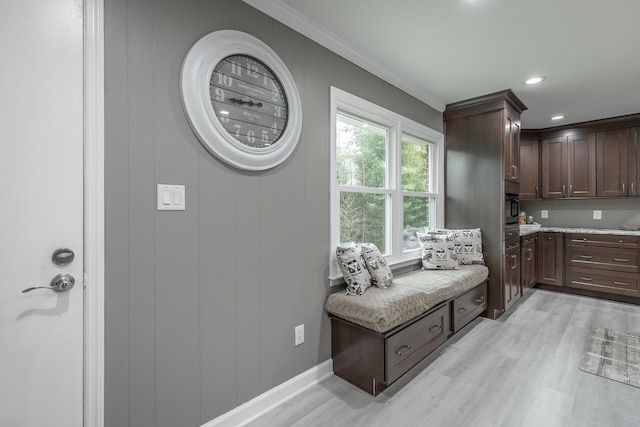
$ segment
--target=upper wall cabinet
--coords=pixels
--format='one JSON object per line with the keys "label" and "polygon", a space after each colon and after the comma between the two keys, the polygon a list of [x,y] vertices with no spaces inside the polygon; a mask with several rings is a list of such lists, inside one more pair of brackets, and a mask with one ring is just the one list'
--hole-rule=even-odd
{"label": "upper wall cabinet", "polygon": [[636,114],[540,130],[522,130],[519,164],[520,168],[520,199],[559,198],[626,197],[640,197],[640,114]]}
{"label": "upper wall cabinet", "polygon": [[638,187],[640,184],[640,128],[632,128],[630,132],[631,140],[629,146],[629,169],[630,191],[629,196],[638,197],[640,196],[640,190]]}
{"label": "upper wall cabinet", "polygon": [[544,139],[541,142],[542,198],[567,198],[592,197],[596,196],[596,134],[588,134]]}
{"label": "upper wall cabinet", "polygon": [[637,145],[637,128],[622,129],[598,132],[596,136],[597,144],[597,197],[633,197],[639,195],[637,187],[638,152]]}
{"label": "upper wall cabinet", "polygon": [[630,186],[628,175],[629,164],[628,166],[629,129],[615,130],[600,132],[596,133],[597,151],[597,197],[619,197],[626,196]]}
{"label": "upper wall cabinet", "polygon": [[530,141],[522,138],[520,142],[520,191],[519,196],[521,200],[532,200],[540,198],[539,147],[539,142],[536,140]]}
{"label": "upper wall cabinet", "polygon": [[520,125],[519,116],[506,109],[505,120],[504,153],[504,180],[512,182],[519,183],[520,175],[520,146],[519,142],[520,136]]}

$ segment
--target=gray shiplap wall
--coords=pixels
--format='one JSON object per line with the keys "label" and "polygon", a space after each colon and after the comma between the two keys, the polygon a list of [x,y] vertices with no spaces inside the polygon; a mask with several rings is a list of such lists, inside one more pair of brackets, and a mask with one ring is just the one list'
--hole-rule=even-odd
{"label": "gray shiplap wall", "polygon": [[[329,214],[329,89],[331,84],[442,132],[442,114],[325,49],[238,0],[105,0],[106,166],[106,425],[110,427],[137,426],[199,426],[330,358],[329,323],[322,307],[328,294]],[[211,31],[230,28],[248,32],[270,45],[287,64],[299,87],[303,104],[303,132],[295,153],[283,164],[267,172],[247,173],[234,170],[209,155],[193,135],[181,108],[178,85],[180,67],[185,54],[195,41]],[[182,212],[156,212],[156,184],[186,184],[186,210]],[[305,344],[293,346],[294,326],[305,323]]]}

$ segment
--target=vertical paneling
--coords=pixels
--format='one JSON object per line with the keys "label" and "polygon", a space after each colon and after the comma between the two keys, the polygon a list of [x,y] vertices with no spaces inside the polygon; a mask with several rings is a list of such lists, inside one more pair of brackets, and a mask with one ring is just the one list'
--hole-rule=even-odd
{"label": "vertical paneling", "polygon": [[156,405],[155,394],[155,332],[155,313],[155,250],[148,250],[155,245],[154,221],[148,220],[154,216],[155,194],[149,189],[154,187],[154,103],[155,97],[154,80],[149,78],[148,70],[153,63],[153,16],[147,12],[154,2],[148,0],[132,3],[129,8],[128,22],[136,24],[128,26],[128,52],[127,56],[129,120],[129,206],[129,298],[130,302],[129,329],[131,376],[130,374],[130,412],[131,426],[154,426]]}
{"label": "vertical paneling", "polygon": [[[312,119],[326,115],[326,109],[330,101],[330,73],[326,64],[331,64],[331,55],[327,50],[308,40],[304,40],[303,48],[306,53],[304,64],[304,90],[303,109],[308,112],[305,124],[305,191],[304,198],[305,238],[303,239],[305,256],[320,261],[325,258],[326,262],[304,263],[304,277],[316,277],[325,281],[328,276],[329,230],[329,200],[326,187],[329,180],[329,158],[330,130],[327,121]],[[304,357],[310,367],[330,358],[329,321],[324,312],[323,304],[319,305],[312,301],[324,301],[328,292],[328,282],[323,286],[305,287],[309,293],[305,299],[308,303],[305,322],[306,348],[308,355]]]}
{"label": "vertical paneling", "polygon": [[178,82],[183,55],[177,54],[192,44],[192,37],[185,29],[189,28],[196,11],[192,3],[178,2],[171,0],[154,0],[151,11],[153,15],[153,65],[148,72],[154,83],[155,100],[154,105],[154,133],[155,149],[153,154],[156,183],[186,185],[186,211],[155,211],[155,243],[156,357],[156,426],[194,426],[200,424],[200,327],[199,244],[199,222],[200,216],[198,200],[199,188],[198,176],[199,154],[185,138],[185,134],[178,124],[183,122]]}
{"label": "vertical paneling", "polygon": [[[237,346],[238,326],[236,319],[236,308],[238,304],[236,287],[238,264],[243,264],[242,260],[238,260],[236,248],[237,241],[235,224],[237,203],[236,183],[237,173],[214,159],[202,148],[199,172],[201,192],[199,196],[201,212],[200,217],[199,257],[200,285],[200,317],[201,385],[202,423],[230,410],[238,405],[236,379],[238,368]],[[250,241],[245,243],[247,250],[247,269],[251,255],[249,249],[253,246]]]}
{"label": "vertical paneling", "polygon": [[[198,426],[207,422],[330,358],[329,325],[323,308],[328,291],[329,219],[329,87],[334,85],[441,131],[441,114],[238,0],[202,1],[144,0],[140,1],[114,0],[106,2],[107,160],[107,286],[106,419],[109,426]],[[197,39],[219,29],[240,29],[263,40],[286,62],[299,88],[303,106],[303,130],[297,149],[286,162],[266,172],[240,172],[209,155],[193,134],[184,115],[179,97],[179,72],[185,54]],[[186,211],[156,212],[156,184],[186,184]],[[305,344],[294,348],[294,326],[305,324]]]}
{"label": "vertical paneling", "polygon": [[129,233],[129,168],[128,135],[129,131],[127,77],[127,10],[122,5],[105,2],[105,26],[109,28],[105,33],[105,122],[105,170],[105,233],[108,241],[105,248],[105,325],[105,426],[128,426],[130,418],[129,403],[132,398],[129,391],[130,372],[129,357],[130,352],[129,343]]}

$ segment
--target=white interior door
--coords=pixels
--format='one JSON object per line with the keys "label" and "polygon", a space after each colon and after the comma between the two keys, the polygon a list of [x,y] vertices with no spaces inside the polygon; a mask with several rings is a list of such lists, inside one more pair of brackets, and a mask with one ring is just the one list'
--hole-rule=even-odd
{"label": "white interior door", "polygon": [[[2,186],[0,211],[0,426],[36,426],[69,427],[82,426],[83,408],[83,117],[83,0],[1,0],[0,5],[0,50],[2,57],[0,73],[0,182]],[[75,286],[62,293],[49,289],[52,279],[61,273],[75,277]],[[59,248],[70,248],[76,256],[69,265],[56,265],[51,256]],[[22,293],[26,289],[35,286],[45,287]]]}

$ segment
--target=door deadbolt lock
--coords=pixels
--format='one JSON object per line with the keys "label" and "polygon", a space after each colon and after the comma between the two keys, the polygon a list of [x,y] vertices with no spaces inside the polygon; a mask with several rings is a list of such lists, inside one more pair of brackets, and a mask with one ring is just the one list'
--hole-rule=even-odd
{"label": "door deadbolt lock", "polygon": [[74,259],[75,255],[72,249],[64,248],[59,248],[53,252],[52,257],[52,262],[56,265],[61,266],[65,266],[71,263]]}
{"label": "door deadbolt lock", "polygon": [[38,289],[47,289],[59,293],[67,292],[73,287],[75,283],[75,279],[72,275],[67,273],[63,273],[55,276],[52,280],[49,286],[36,286],[25,289],[21,292],[24,293],[29,292]]}

